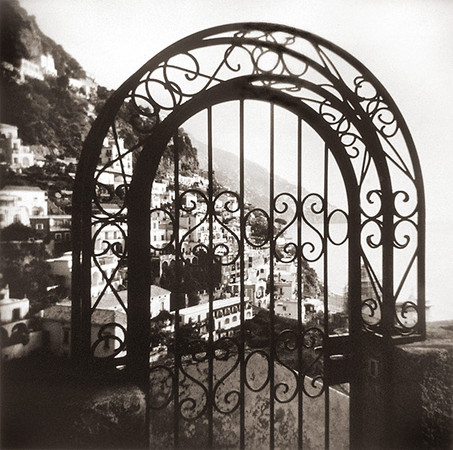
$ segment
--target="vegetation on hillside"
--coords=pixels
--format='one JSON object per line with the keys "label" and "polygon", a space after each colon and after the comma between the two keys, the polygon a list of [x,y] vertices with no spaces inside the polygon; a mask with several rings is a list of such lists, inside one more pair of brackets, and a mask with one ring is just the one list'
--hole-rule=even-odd
{"label": "vegetation on hillside", "polygon": [[87,100],[73,94],[68,88],[67,80],[64,76],[56,79],[49,77],[43,81],[32,79],[23,84],[18,84],[7,74],[2,74],[2,90],[1,117],[2,122],[16,125],[19,130],[19,135],[25,145],[44,145],[57,154],[65,155],[69,157],[78,157],[84,140],[89,130],[92,121],[87,114],[88,106]]}
{"label": "vegetation on hillside", "polygon": [[[11,298],[21,298],[26,297],[30,300],[32,311],[36,311],[66,296],[68,292],[61,286],[62,280],[58,277],[51,274],[50,267],[46,260],[51,256],[47,253],[44,243],[36,239],[36,233],[30,228],[24,225],[15,223],[1,230],[0,241],[0,286],[9,286]],[[54,289],[48,290],[51,285]]]}

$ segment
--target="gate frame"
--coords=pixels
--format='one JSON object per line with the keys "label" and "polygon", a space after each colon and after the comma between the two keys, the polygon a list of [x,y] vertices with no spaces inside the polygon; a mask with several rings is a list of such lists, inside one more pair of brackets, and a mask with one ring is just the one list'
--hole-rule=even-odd
{"label": "gate frame", "polygon": [[[94,175],[103,140],[117,112],[130,92],[137,86],[144,75],[174,55],[194,48],[216,45],[215,40],[235,46],[244,45],[262,46],[279,54],[284,53],[307,63],[309,58],[275,42],[265,42],[245,36],[247,31],[256,29],[268,33],[280,31],[302,37],[333,52],[362,73],[366,80],[371,80],[391,111],[405,140],[415,176],[414,184],[417,194],[417,216],[418,244],[416,254],[418,261],[418,317],[417,332],[409,336],[397,336],[394,332],[395,308],[393,278],[394,220],[394,194],[386,158],[372,121],[343,80],[325,72],[329,65],[320,68],[351,107],[341,110],[360,131],[376,164],[382,192],[382,218],[383,278],[382,327],[376,337],[389,351],[394,344],[426,339],[426,331],[424,303],[425,267],[425,216],[424,193],[420,165],[413,141],[403,118],[389,94],[367,68],[339,47],[315,35],[292,28],[273,24],[247,23],[221,26],[202,31],[181,40],[155,56],[125,82],[109,99],[93,125],[84,144],[77,172],[73,198],[73,272],[72,295],[72,357],[76,363],[85,367],[92,365],[91,346],[91,261],[93,253],[91,230],[92,201],[95,189]],[[128,290],[127,369],[129,378],[145,386],[148,373],[150,313],[149,306],[150,283],[142,281],[150,279],[149,242],[149,217],[142,212],[149,211],[151,186],[162,154],[174,130],[197,111],[224,101],[254,98],[283,106],[305,121],[311,121],[312,128],[324,128],[321,137],[330,136],[332,154],[334,148],[345,149],[334,132],[322,117],[302,102],[286,93],[270,88],[251,87],[251,82],[261,79],[259,74],[224,81],[197,94],[191,99],[175,107],[169,116],[155,128],[145,141],[138,165],[134,172],[127,201],[128,209],[128,266],[129,286]],[[349,205],[349,220],[356,224],[351,230],[359,235],[357,239],[349,239],[349,260],[357,251],[356,263],[349,269],[350,293],[350,323],[351,345],[361,348],[362,328],[360,286],[360,233],[361,229],[360,212]],[[267,74],[272,81],[287,81],[296,85],[307,82],[296,77]],[[232,30],[243,30],[244,35],[231,38],[208,38]],[[359,442],[359,416],[350,423],[356,429],[352,431],[352,442]],[[360,206],[360,191],[349,194],[350,187],[344,178],[349,203],[350,195],[356,197]],[[349,168],[351,179],[355,180],[354,171],[347,160],[342,163]],[[390,373],[390,360],[384,363]],[[350,414],[358,414],[354,407]],[[318,87],[311,85],[313,91]],[[362,395],[356,397],[363,401]]]}

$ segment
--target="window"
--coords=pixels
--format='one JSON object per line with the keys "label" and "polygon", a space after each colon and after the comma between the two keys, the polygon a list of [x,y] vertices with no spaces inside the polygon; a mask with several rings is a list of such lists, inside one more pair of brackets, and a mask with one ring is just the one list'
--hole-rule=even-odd
{"label": "window", "polygon": [[238,318],[236,317],[238,316],[234,316],[233,315],[232,322],[236,322]]}
{"label": "window", "polygon": [[62,234],[60,233],[55,233],[55,240],[57,241],[61,241],[62,239]]}
{"label": "window", "polygon": [[44,229],[44,225],[41,223],[37,223],[36,226],[36,230],[42,230]]}
{"label": "window", "polygon": [[15,216],[14,214],[13,222],[16,223],[21,223],[21,220],[20,215],[16,214]]}
{"label": "window", "polygon": [[165,303],[163,302],[161,302],[161,310],[162,312],[165,308]]}
{"label": "window", "polygon": [[66,241],[70,241],[71,236],[70,232],[65,232],[65,239]]}
{"label": "window", "polygon": [[12,321],[16,321],[21,319],[21,313],[20,308],[14,308],[12,312]]}

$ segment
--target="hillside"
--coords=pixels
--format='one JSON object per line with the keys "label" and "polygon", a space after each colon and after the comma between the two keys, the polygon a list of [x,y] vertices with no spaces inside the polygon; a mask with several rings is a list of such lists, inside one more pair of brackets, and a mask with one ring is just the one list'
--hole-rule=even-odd
{"label": "hillside", "polygon": [[[245,187],[246,201],[267,211],[269,207],[269,170],[261,165],[250,160],[245,159],[244,168],[246,174]],[[215,156],[213,163],[216,179],[220,185],[228,187],[238,185],[239,173],[239,169],[237,156],[230,152],[223,149],[214,148],[213,152]],[[296,194],[297,189],[295,185],[279,175],[275,175],[274,180],[274,187],[276,195],[286,192]],[[193,145],[199,150],[198,155],[200,168],[206,171],[208,166],[206,144],[192,138]],[[312,223],[318,223],[322,221],[322,215],[314,214],[307,204],[304,212],[307,219]],[[341,215],[333,216],[332,223],[342,223],[344,219]],[[294,215],[294,210],[290,204],[290,208],[285,218],[288,219]],[[302,196],[303,198],[310,193],[302,186]],[[336,206],[329,204],[329,211],[336,209]]]}
{"label": "hillside", "polygon": [[59,76],[66,76],[76,78],[83,78],[86,76],[85,72],[77,61],[72,57],[59,45],[43,33],[38,26],[34,16],[29,16],[25,9],[20,6],[18,0],[2,0],[0,3],[0,37],[1,35],[0,51],[1,59],[17,67],[19,66],[21,58],[32,60],[38,58],[44,54],[51,54],[55,62],[55,67]]}
{"label": "hillside", "polygon": [[[269,173],[268,169],[252,161],[246,159],[244,169],[247,175],[247,180],[253,180],[253,183],[245,182],[246,198],[248,202],[260,208],[267,209],[269,204],[268,193]],[[236,186],[239,178],[239,170],[237,157],[230,152],[223,149],[215,148],[213,166],[216,176],[217,181],[222,185],[227,187]],[[198,149],[200,167],[205,171],[208,167],[206,144],[192,138],[193,145]],[[284,192],[295,192],[295,186],[283,178],[277,175],[275,178],[275,190],[277,193]],[[304,195],[308,194],[304,189]]]}

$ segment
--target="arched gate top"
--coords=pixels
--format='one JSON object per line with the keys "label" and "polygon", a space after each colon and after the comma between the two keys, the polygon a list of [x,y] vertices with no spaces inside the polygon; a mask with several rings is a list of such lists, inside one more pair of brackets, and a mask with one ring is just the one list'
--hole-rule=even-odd
{"label": "arched gate top", "polygon": [[[220,84],[233,80],[241,80],[244,85],[284,93],[310,109],[339,138],[355,175],[354,183],[360,193],[361,232],[366,246],[383,248],[382,280],[378,280],[375,271],[367,261],[366,249],[362,248],[365,268],[380,290],[379,298],[363,305],[372,312],[381,309],[382,319],[379,323],[364,323],[364,329],[382,335],[423,337],[425,331],[424,306],[424,254],[425,218],[423,184],[419,162],[413,141],[403,117],[389,94],[372,73],[354,57],[334,44],[311,33],[281,25],[265,23],[237,23],[211,28],[186,37],[154,56],[126,81],[109,99],[93,125],[84,145],[77,173],[73,205],[74,243],[73,264],[73,352],[79,355],[89,347],[89,321],[93,310],[90,295],[90,271],[93,246],[91,228],[94,220],[127,221],[127,195],[133,176],[122,169],[123,184],[112,193],[122,205],[113,213],[104,207],[97,193],[101,177],[116,163],[121,163],[126,156],[142,148],[151,151],[147,145],[162,124],[182,107]],[[155,127],[131,148],[125,149],[119,143],[116,121],[121,108],[127,104],[133,107],[135,112]],[[406,301],[397,308],[398,297],[411,271],[417,272],[418,284],[417,301]],[[117,157],[100,166],[98,162],[105,136],[112,136],[116,144]],[[407,253],[407,264],[399,275],[395,275],[394,251]],[[408,326],[404,319],[409,310],[416,311],[417,321]],[[379,182],[369,182],[373,169],[377,172]],[[400,232],[407,225],[411,228],[415,237]],[[375,227],[373,232],[366,231],[369,226]],[[93,214],[93,204],[98,212]]]}

